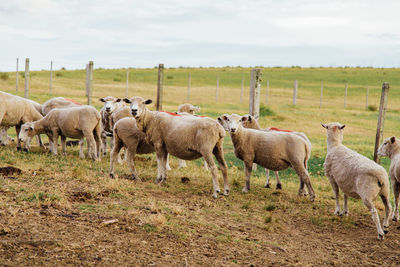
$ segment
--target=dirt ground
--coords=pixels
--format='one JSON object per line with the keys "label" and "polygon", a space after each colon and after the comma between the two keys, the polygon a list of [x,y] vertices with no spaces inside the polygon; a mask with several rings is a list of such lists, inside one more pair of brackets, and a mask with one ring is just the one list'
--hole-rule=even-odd
{"label": "dirt ground", "polygon": [[[392,222],[389,233],[384,241],[377,241],[372,221],[368,215],[352,215],[357,227],[344,227],[338,223],[326,225],[311,224],[308,218],[293,215],[281,209],[284,220],[276,229],[268,231],[259,227],[251,221],[239,223],[228,216],[206,213],[204,220],[219,226],[229,232],[230,238],[222,240],[217,238],[215,229],[204,224],[190,225],[187,229],[188,236],[183,237],[169,228],[154,231],[148,229],[141,220],[141,216],[157,215],[161,210],[145,207],[138,207],[137,212],[111,216],[103,216],[101,212],[84,212],[80,209],[74,208],[74,204],[91,203],[101,203],[105,205],[113,201],[106,191],[94,198],[89,193],[79,192],[69,192],[71,208],[62,207],[57,204],[35,204],[22,207],[9,207],[0,211],[0,264],[4,266],[43,265],[83,265],[188,266],[319,266],[331,265],[336,266],[398,266],[400,257],[400,223]],[[167,199],[169,203],[176,203],[186,208],[176,216],[188,221],[195,221],[201,210],[216,205],[224,205],[225,199],[212,200],[209,194],[189,197],[181,194],[175,195],[156,192],[151,192],[148,196],[157,199]],[[12,201],[15,194],[4,189],[1,193],[3,200]],[[118,219],[117,223],[106,225],[101,223],[111,219]]]}

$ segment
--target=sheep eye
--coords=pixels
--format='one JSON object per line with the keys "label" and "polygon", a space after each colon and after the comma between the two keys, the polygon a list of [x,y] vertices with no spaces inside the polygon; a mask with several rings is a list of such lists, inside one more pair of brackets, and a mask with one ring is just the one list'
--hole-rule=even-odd
{"label": "sheep eye", "polygon": [[28,129],[25,129],[25,131],[28,131]]}

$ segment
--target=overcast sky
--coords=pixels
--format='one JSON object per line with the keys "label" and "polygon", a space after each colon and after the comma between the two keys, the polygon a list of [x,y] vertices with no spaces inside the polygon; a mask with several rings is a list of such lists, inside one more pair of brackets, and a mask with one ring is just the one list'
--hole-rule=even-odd
{"label": "overcast sky", "polygon": [[166,67],[189,66],[282,66],[357,66],[400,67],[400,0],[347,0],[343,1],[325,0],[140,0],[101,0],[97,1],[83,0],[0,0],[0,71],[15,71],[16,57],[20,58],[20,70],[26,56],[31,59],[31,69],[48,69],[52,59],[56,69],[63,67],[69,69],[84,68],[88,60],[93,60],[96,67],[114,68],[123,67],[151,67],[163,62]]}

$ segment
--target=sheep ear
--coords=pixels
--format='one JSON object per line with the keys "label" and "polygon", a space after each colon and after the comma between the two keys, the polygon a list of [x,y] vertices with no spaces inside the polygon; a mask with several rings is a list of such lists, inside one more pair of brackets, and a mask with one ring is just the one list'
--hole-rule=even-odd
{"label": "sheep ear", "polygon": [[321,126],[325,128],[326,129],[328,129],[328,126],[322,123],[321,122]]}
{"label": "sheep ear", "polygon": [[196,111],[200,111],[200,107],[198,106],[196,106],[194,107]]}
{"label": "sheep ear", "polygon": [[219,121],[222,121],[222,118],[221,117],[217,117],[218,122]]}
{"label": "sheep ear", "polygon": [[391,143],[394,143],[396,139],[394,135],[393,137],[390,138]]}
{"label": "sheep ear", "polygon": [[[245,116],[244,115],[241,119],[242,122],[244,122],[248,120],[248,118]],[[250,121],[250,115],[249,117],[249,121]]]}
{"label": "sheep ear", "polygon": [[253,118],[250,114],[248,117],[249,122],[251,122]]}
{"label": "sheep ear", "polygon": [[152,103],[152,100],[150,99],[147,100],[143,103],[147,105]]}
{"label": "sheep ear", "polygon": [[222,118],[223,120],[227,120],[228,119],[227,116],[223,115]]}
{"label": "sheep ear", "polygon": [[119,98],[115,100],[117,101],[115,102],[119,102],[123,99]]}
{"label": "sheep ear", "polygon": [[104,98],[100,98],[99,101],[104,102],[105,102]]}
{"label": "sheep ear", "polygon": [[122,100],[127,103],[131,103],[131,101],[129,99],[125,98]]}
{"label": "sheep ear", "polygon": [[340,131],[341,130],[344,129],[346,125],[341,125],[343,126],[339,126]]}

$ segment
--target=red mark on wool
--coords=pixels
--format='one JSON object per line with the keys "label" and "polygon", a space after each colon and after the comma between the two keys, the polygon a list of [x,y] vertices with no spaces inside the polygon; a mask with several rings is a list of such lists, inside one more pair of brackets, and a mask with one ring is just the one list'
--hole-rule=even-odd
{"label": "red mark on wool", "polygon": [[293,132],[290,130],[286,130],[273,127],[272,127],[269,129],[274,131],[289,132]]}

